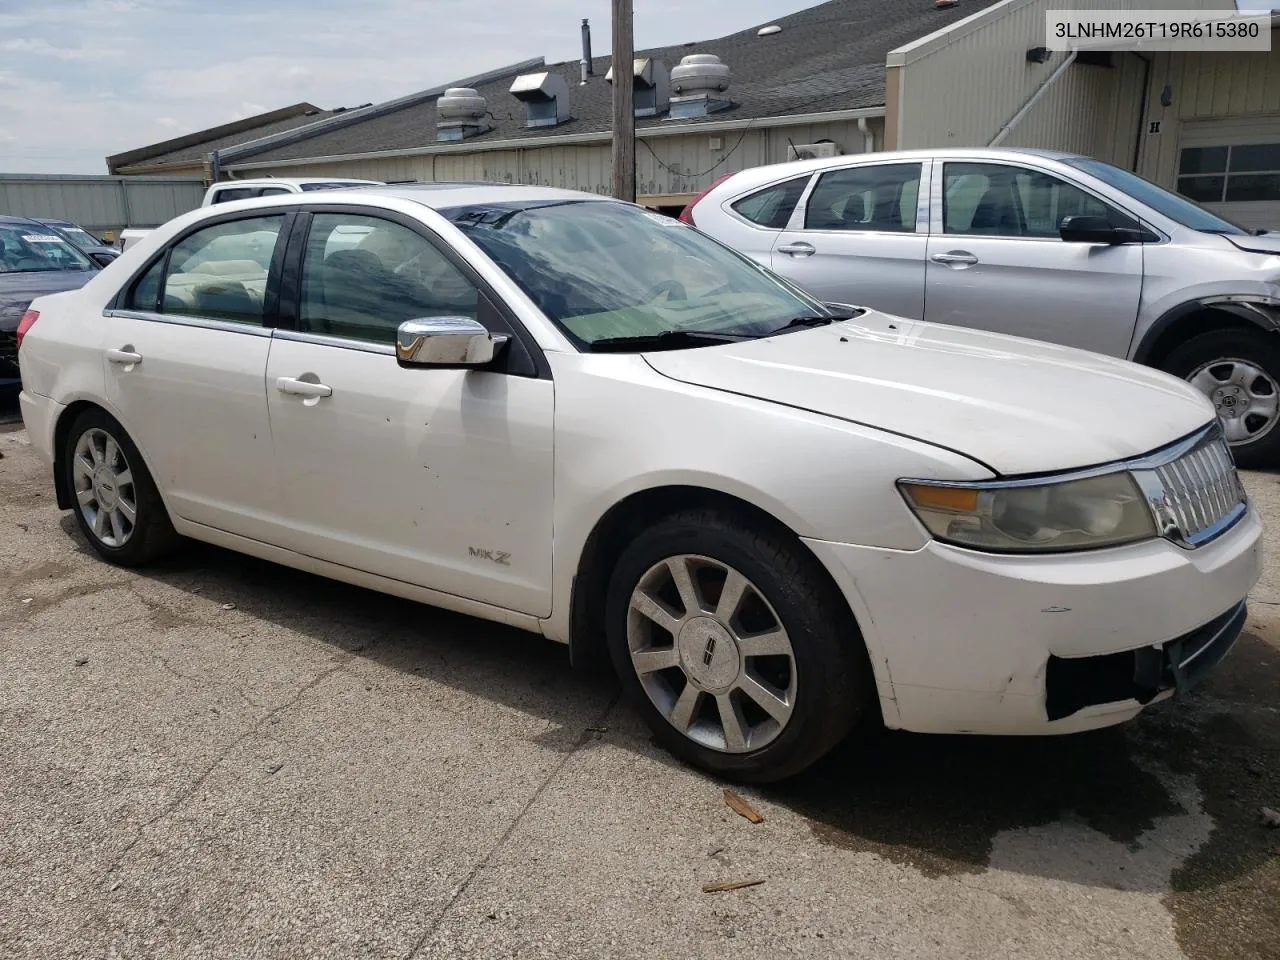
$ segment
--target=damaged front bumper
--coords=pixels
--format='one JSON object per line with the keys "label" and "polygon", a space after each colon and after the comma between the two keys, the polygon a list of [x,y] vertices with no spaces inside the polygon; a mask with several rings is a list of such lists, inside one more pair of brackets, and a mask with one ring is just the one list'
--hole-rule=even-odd
{"label": "damaged front bumper", "polygon": [[1252,508],[1230,531],[1191,551],[1162,540],[1076,554],[1005,556],[985,554],[933,542],[911,553],[806,539],[847,597],[862,630],[873,665],[885,723],[890,727],[933,733],[1042,734],[1067,733],[1114,724],[1136,715],[1148,704],[1194,686],[1224,657],[1244,626],[1246,598],[1261,573],[1261,523]]}

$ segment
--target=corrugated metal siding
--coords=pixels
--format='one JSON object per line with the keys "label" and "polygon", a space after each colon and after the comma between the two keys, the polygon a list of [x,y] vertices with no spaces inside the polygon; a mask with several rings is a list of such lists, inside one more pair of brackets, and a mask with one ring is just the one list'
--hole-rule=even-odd
{"label": "corrugated metal siding", "polygon": [[0,174],[0,213],[21,216],[54,218],[71,220],[91,231],[119,230],[127,226],[153,227],[200,206],[205,188],[201,179],[167,179],[103,176],[48,176],[13,174]]}
{"label": "corrugated metal siding", "polygon": [[[268,169],[238,171],[241,178],[274,174],[282,176],[345,176],[382,180],[479,180],[533,184],[608,194],[610,187],[611,153],[609,144],[582,144],[511,150],[496,150],[327,162]],[[697,193],[725,173],[787,160],[788,143],[803,144],[832,139],[846,155],[863,151],[863,137],[854,121],[638,139],[636,152],[637,190],[641,196]],[[883,143],[883,120],[867,122],[879,148]]]}
{"label": "corrugated metal siding", "polygon": [[[1149,93],[1148,119],[1161,121],[1161,134],[1144,136],[1139,173],[1169,188],[1175,185],[1181,123],[1217,119],[1238,121],[1246,129],[1250,122],[1268,123],[1280,116],[1280,38],[1273,31],[1272,51],[1234,54],[1226,52],[1167,52],[1154,54]],[[1160,93],[1167,84],[1171,90],[1172,104],[1166,108],[1160,104]]]}
{"label": "corrugated metal siding", "polygon": [[[1056,51],[1044,65],[1026,62],[1025,51],[1045,44],[1046,12],[1050,9],[1151,9],[1151,0],[1011,0],[1006,4],[990,8],[976,24],[955,31],[942,42],[908,54],[902,69],[899,148],[986,145],[1062,63],[1067,54]],[[1130,166],[1141,98],[1141,63],[1133,55],[1115,54],[1115,69],[1073,64],[1003,141],[1007,145],[1078,151]],[[1160,0],[1160,9],[1228,7],[1226,0]]]}

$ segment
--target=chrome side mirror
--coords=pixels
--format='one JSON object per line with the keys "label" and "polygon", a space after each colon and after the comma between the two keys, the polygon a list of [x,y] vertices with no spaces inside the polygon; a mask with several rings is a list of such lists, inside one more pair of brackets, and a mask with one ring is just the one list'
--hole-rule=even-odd
{"label": "chrome side mirror", "polygon": [[448,368],[468,368],[485,366],[494,360],[508,340],[508,336],[491,334],[483,325],[474,319],[462,317],[435,317],[404,321],[397,330],[396,353],[400,365]]}

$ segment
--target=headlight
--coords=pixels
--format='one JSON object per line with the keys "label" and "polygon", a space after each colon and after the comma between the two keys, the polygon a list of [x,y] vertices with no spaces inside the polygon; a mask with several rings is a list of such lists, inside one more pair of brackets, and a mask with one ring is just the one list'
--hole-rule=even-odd
{"label": "headlight", "polygon": [[1129,473],[1119,472],[1067,481],[977,483],[969,485],[937,484],[919,481],[901,481],[900,487],[913,512],[938,539],[962,546],[997,552],[1053,552],[1088,549],[1133,542],[1158,536],[1154,518],[1142,493]]}

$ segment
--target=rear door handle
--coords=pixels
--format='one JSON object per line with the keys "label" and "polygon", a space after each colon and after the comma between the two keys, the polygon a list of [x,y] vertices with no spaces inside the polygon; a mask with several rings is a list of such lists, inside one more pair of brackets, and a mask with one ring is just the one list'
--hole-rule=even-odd
{"label": "rear door handle", "polygon": [[120,365],[135,365],[142,362],[142,355],[131,350],[127,349],[110,349],[106,351],[106,356],[109,362]]}
{"label": "rear door handle", "polygon": [[809,256],[816,252],[815,247],[807,242],[799,241],[780,245],[776,248],[778,252],[788,254],[795,256]]}
{"label": "rear door handle", "polygon": [[930,259],[934,262],[949,265],[976,265],[979,261],[979,257],[965,251],[954,251],[947,253],[939,253],[932,255]]}
{"label": "rear door handle", "polygon": [[317,398],[330,397],[333,392],[330,386],[320,383],[292,378],[281,377],[276,380],[276,387],[281,393],[309,398]]}

